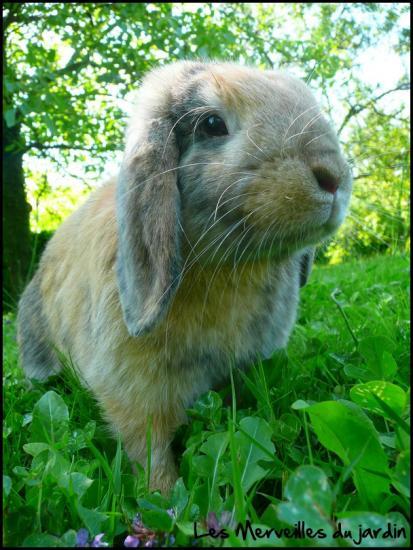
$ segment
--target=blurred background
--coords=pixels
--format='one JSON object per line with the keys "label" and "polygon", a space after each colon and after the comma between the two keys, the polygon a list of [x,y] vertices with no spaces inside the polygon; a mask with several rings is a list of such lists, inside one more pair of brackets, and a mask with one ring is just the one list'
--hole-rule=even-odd
{"label": "blurred background", "polygon": [[55,229],[102,181],[115,174],[122,154],[123,135],[136,91],[144,74],[153,67],[180,59],[208,58],[229,60],[264,68],[280,68],[306,80],[332,121],[353,167],[354,192],[349,216],[338,234],[318,251],[317,262],[336,263],[374,254],[407,254],[410,249],[409,185],[410,173],[409,113],[410,97],[410,5],[406,3],[128,3],[92,3],[3,3],[3,235],[3,302],[6,309],[14,309],[21,291],[32,275],[41,252]]}

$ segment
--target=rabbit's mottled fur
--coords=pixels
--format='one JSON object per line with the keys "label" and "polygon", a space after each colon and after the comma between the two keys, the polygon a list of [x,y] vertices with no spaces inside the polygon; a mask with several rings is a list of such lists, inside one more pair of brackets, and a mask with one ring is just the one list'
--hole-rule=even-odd
{"label": "rabbit's mottled fur", "polygon": [[[311,93],[302,82],[286,74],[243,67],[228,63],[179,62],[150,72],[140,89],[136,112],[128,129],[124,158],[117,181],[108,182],[92,194],[86,203],[65,221],[48,244],[34,278],[22,296],[19,309],[19,338],[23,366],[29,378],[43,379],[60,368],[55,349],[69,355],[84,380],[93,391],[115,431],[120,431],[130,457],[144,463],[146,455],[145,433],[149,417],[152,423],[152,486],[166,490],[177,476],[169,445],[175,429],[185,420],[185,410],[199,395],[227,378],[231,363],[241,368],[285,345],[295,320],[300,285],[304,284],[312,264],[313,246],[335,231],[342,222],[351,193],[351,178],[334,133],[322,115]],[[229,135],[209,135],[203,120],[211,115],[223,119]]]}

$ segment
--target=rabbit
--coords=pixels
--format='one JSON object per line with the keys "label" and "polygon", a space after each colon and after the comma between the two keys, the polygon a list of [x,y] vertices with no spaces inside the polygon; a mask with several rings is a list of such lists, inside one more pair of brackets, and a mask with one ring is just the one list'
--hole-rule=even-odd
{"label": "rabbit", "polygon": [[120,434],[130,459],[145,465],[147,428],[151,430],[151,487],[167,493],[178,476],[171,445],[175,430],[186,421],[185,410],[203,393],[228,380],[230,365],[243,370],[259,358],[267,358],[286,345],[296,318],[300,288],[306,283],[312,267],[315,246],[333,234],[344,220],[351,194],[352,177],[335,133],[305,83],[287,73],[215,61],[181,61],[155,68],[145,76],[137,95],[137,104],[126,132],[125,149],[118,176],[104,183],[59,227],[45,249],[35,275],[19,300],[18,335],[22,366],[28,378],[43,380],[60,370],[57,350],[69,355],[82,380],[93,392],[114,432]]}

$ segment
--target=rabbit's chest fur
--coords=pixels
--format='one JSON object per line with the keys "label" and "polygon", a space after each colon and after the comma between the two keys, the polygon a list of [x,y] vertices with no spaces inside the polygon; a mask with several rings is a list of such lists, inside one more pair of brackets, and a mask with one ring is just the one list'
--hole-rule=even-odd
{"label": "rabbit's chest fur", "polygon": [[298,295],[298,283],[289,264],[276,267],[266,261],[255,265],[247,264],[238,266],[234,273],[233,266],[223,268],[217,273],[211,268],[189,274],[179,289],[168,315],[159,331],[169,342],[168,346],[178,368],[185,368],[193,356],[197,357],[199,363],[204,362],[208,370],[214,371],[218,368],[227,370],[231,361],[240,367],[253,361],[259,356],[268,356],[276,349],[286,344],[295,317]]}
{"label": "rabbit's chest fur", "polygon": [[[265,262],[254,266],[245,266],[244,273],[229,274],[233,267],[223,269],[212,278],[214,270],[188,274],[179,288],[167,316],[154,331],[141,337],[131,338],[127,333],[123,324],[119,320],[119,311],[108,312],[109,316],[113,316],[113,323],[105,323],[97,336],[100,342],[96,349],[101,350],[91,363],[90,376],[102,380],[102,391],[113,394],[114,390],[133,402],[133,395],[143,394],[153,396],[147,402],[147,408],[169,407],[175,401],[187,407],[201,394],[211,388],[217,386],[229,377],[230,364],[241,369],[247,367],[259,357],[269,357],[274,350],[285,346],[295,320],[298,298],[298,281],[292,263],[296,260],[290,260],[284,264],[274,267]],[[124,343],[111,347],[111,340]],[[108,379],[104,374],[106,364],[108,371]],[[105,326],[112,326],[112,331],[105,330]],[[110,389],[105,381],[110,380]]]}

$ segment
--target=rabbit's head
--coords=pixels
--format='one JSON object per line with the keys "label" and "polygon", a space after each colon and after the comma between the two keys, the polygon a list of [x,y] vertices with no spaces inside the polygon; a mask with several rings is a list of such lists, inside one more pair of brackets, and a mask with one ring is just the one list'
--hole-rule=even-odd
{"label": "rabbit's head", "polygon": [[117,213],[119,237],[117,272],[123,315],[130,334],[137,335],[148,331],[162,316],[178,284],[183,271],[195,263],[207,264],[252,262],[262,258],[278,260],[319,242],[336,230],[344,219],[351,192],[351,178],[349,168],[341,152],[336,134],[323,116],[312,94],[303,82],[287,74],[244,67],[226,63],[179,62],[153,71],[145,79],[139,92],[137,108],[127,132],[126,147],[117,189]]}

